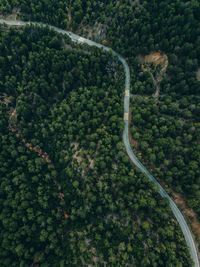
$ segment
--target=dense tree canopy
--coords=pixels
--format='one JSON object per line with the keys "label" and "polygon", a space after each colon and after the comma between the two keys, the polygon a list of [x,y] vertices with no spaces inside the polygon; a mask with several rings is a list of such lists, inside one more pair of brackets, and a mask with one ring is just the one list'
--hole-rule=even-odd
{"label": "dense tree canopy", "polygon": [[151,97],[147,97],[138,96],[133,98],[132,117],[132,123],[131,134],[134,140],[138,142],[137,150],[142,152],[142,158],[155,167],[156,176],[162,181],[164,180],[168,185],[172,185],[176,192],[183,193],[187,195],[190,205],[195,208],[196,212],[200,215],[200,204],[199,200],[200,188],[200,171],[199,173],[200,155],[199,151],[200,149],[199,143],[200,129],[199,119],[200,113],[200,98],[193,96],[177,97],[177,94],[176,97],[170,96],[163,96],[159,98],[159,103],[155,104],[155,99]]}
{"label": "dense tree canopy", "polygon": [[[16,30],[2,26],[0,34],[0,132],[0,175],[1,179],[0,202],[0,226],[2,230],[0,234],[0,266],[25,266],[39,263],[43,266],[59,264],[63,266],[80,265],[97,261],[100,266],[105,261],[108,265],[119,266],[133,265],[138,266],[191,266],[187,248],[181,232],[169,209],[167,202],[159,197],[155,188],[129,163],[121,138],[123,127],[123,70],[116,58],[97,49],[72,44],[70,40],[44,28],[28,27]],[[200,216],[199,203],[200,186],[199,163],[199,141],[200,83],[197,72],[200,67],[200,2],[196,0],[189,1],[181,0],[170,1],[166,0],[123,0],[119,1],[103,0],[90,1],[82,0],[69,1],[37,0],[0,0],[0,14],[7,16],[12,13],[25,20],[41,21],[73,31],[109,46],[124,56],[127,60],[131,69],[131,87],[134,97],[131,104],[132,120],[130,132],[134,140],[134,148],[140,159],[146,163],[156,177],[187,197],[188,203]],[[157,85],[153,78],[159,75],[159,68],[149,71],[141,67],[140,57],[148,54],[153,51],[159,51],[167,56],[169,63],[161,80]],[[156,98],[154,93],[158,89],[159,94]]]}
{"label": "dense tree canopy", "polygon": [[95,262],[106,262],[110,265],[121,266],[135,265],[140,266],[175,266],[181,263],[184,266],[191,266],[190,258],[181,232],[176,221],[172,215],[167,202],[156,193],[156,188],[140,173],[133,169],[128,160],[121,138],[123,126],[123,114],[122,97],[124,82],[124,74],[122,66],[110,54],[106,54],[97,49],[85,46],[80,47],[71,43],[67,38],[63,39],[52,31],[30,27],[16,31],[12,28],[7,32],[1,30],[0,57],[3,66],[0,71],[1,81],[1,128],[0,170],[1,184],[0,198],[1,204],[0,221],[1,231],[0,266],[24,266],[38,263],[42,266],[53,265],[67,266],[74,265],[78,266]]}

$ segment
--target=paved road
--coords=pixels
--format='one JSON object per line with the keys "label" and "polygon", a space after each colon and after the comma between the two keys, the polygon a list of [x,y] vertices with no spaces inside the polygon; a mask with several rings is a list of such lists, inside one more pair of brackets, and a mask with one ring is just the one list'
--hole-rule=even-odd
{"label": "paved road", "polygon": [[55,30],[57,32],[68,35],[74,42],[87,44],[91,46],[95,46],[96,47],[101,48],[106,51],[110,51],[113,55],[117,56],[120,62],[123,64],[125,72],[125,86],[124,107],[124,126],[123,139],[126,149],[128,155],[133,163],[145,174],[146,174],[150,181],[157,185],[158,191],[163,198],[167,198],[173,213],[181,227],[184,236],[187,244],[190,249],[191,258],[194,262],[194,267],[199,267],[199,263],[196,248],[189,228],[183,216],[178,208],[172,199],[165,191],[162,187],[156,180],[142,164],[133,152],[130,145],[129,139],[128,122],[129,113],[130,91],[130,70],[128,65],[124,58],[117,53],[111,49],[105,46],[72,33],[53,26],[35,22],[11,21],[6,21],[0,18],[0,23],[4,23],[8,25],[19,26],[23,26],[32,24],[44,27],[45,26]]}

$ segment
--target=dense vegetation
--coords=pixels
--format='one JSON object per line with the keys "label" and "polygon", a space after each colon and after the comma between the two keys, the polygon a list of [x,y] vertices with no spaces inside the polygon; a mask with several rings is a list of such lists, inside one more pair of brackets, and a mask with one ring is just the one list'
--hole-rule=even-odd
{"label": "dense vegetation", "polygon": [[200,99],[193,96],[178,97],[168,96],[163,96],[159,98],[158,104],[153,97],[146,97],[138,96],[133,98],[131,131],[131,135],[137,143],[137,151],[141,151],[141,158],[150,166],[157,177],[162,181],[164,181],[173,188],[176,192],[185,193],[188,199],[189,205],[195,208],[196,212],[200,215],[200,173],[199,169],[200,159],[200,146],[199,142],[200,130],[199,118],[200,114]]}
{"label": "dense vegetation", "polygon": [[0,73],[1,81],[0,129],[1,133],[0,152],[0,175],[1,179],[0,202],[0,244],[0,266],[25,266],[38,263],[42,266],[78,266],[96,261],[99,267],[104,260],[108,265],[121,266],[192,266],[184,239],[177,223],[173,217],[166,201],[159,196],[154,186],[131,166],[125,152],[121,137],[123,126],[123,114],[122,95],[124,87],[124,73],[122,67],[112,56],[94,48],[80,47],[70,43],[69,39],[64,40],[52,31],[30,27],[16,31],[12,29],[1,31],[0,53],[1,67]]}
{"label": "dense vegetation", "polygon": [[[166,251],[157,248],[162,244],[155,243],[155,229],[159,226],[164,229],[164,221],[160,220],[164,202],[158,203],[159,199],[151,185],[138,173],[132,172],[121,143],[122,121],[122,107],[123,75],[115,59],[95,49],[80,48],[73,45],[67,40],[67,49],[63,50],[61,38],[51,32],[27,28],[24,32],[17,33],[12,30],[7,34],[2,31],[1,48],[1,106],[2,156],[5,167],[1,170],[14,180],[17,169],[21,178],[15,179],[15,191],[9,190],[10,177],[3,180],[4,194],[14,194],[19,191],[20,181],[27,184],[27,192],[38,199],[30,180],[42,186],[46,196],[42,196],[43,202],[50,198],[52,203],[51,212],[52,220],[56,223],[50,223],[54,230],[49,230],[55,233],[60,221],[61,211],[64,206],[69,217],[58,228],[58,241],[53,246],[49,239],[45,241],[47,248],[39,262],[45,262],[47,255],[52,255],[56,263],[60,254],[72,255],[73,259],[64,259],[68,264],[80,259],[79,255],[84,255],[85,259],[81,258],[83,262],[92,262],[86,259],[93,253],[111,264],[122,266],[128,261],[133,253],[136,266],[176,266],[176,262],[180,255],[179,244],[176,240],[177,250],[167,245]],[[0,14],[12,13],[13,8],[18,8],[20,16],[24,19],[42,21],[74,31],[108,45],[126,57],[131,69],[131,84],[133,94],[139,94],[132,100],[132,135],[138,144],[136,151],[158,179],[164,181],[176,191],[184,194],[195,211],[200,215],[199,204],[200,185],[199,164],[200,159],[199,146],[199,107],[200,83],[195,76],[200,64],[200,2],[196,0],[189,1],[181,0],[170,1],[166,0],[137,1],[128,0],[114,1],[108,0],[87,1],[83,0],[67,1],[37,0],[33,1],[17,0],[0,0]],[[138,216],[131,229],[142,234],[141,240],[151,240],[153,246],[146,247],[148,242],[142,243],[133,238],[131,248],[120,249],[121,255],[113,244],[116,233],[120,231],[130,233],[115,225],[126,221],[117,216],[110,219],[114,225],[112,230],[103,224],[99,229],[100,216],[108,214],[114,205],[118,205],[111,213],[115,215],[124,211],[123,204],[127,207],[126,216]],[[161,51],[167,55],[169,63],[165,76],[160,84],[160,95],[158,99],[141,96],[154,94],[156,87],[149,72],[143,72],[137,55],[144,55],[153,51]],[[14,258],[29,263],[38,258],[37,252],[41,253],[39,224],[46,225],[45,219],[40,219],[37,228],[34,224],[31,239],[35,237],[37,246],[31,247],[27,245],[22,248],[23,257],[18,255],[14,248],[23,239],[18,232],[15,243],[10,237],[3,249],[2,264],[6,265],[11,251]],[[50,165],[27,146],[26,142],[31,144],[37,151],[41,150],[46,152],[51,160]],[[60,182],[65,198],[57,199],[57,188],[53,183],[52,177]],[[146,237],[140,222],[144,221],[144,215],[149,224],[150,237]],[[146,205],[141,209],[141,197],[151,202],[155,198],[155,205],[148,209]],[[92,240],[91,250],[86,254],[83,248],[83,239]],[[59,240],[62,231],[72,235],[66,242]],[[68,247],[69,240],[75,243],[80,241],[79,249]],[[127,244],[125,234],[120,240],[116,237],[117,242]],[[11,218],[10,213],[14,207],[5,208],[7,217]],[[170,238],[163,239],[163,235],[159,232],[159,242],[166,242]],[[41,212],[49,216],[49,209],[45,206]],[[112,194],[113,184],[118,186],[117,193]],[[190,265],[187,260],[182,258],[185,267]],[[38,207],[38,202],[34,202],[35,214]],[[8,228],[3,236],[7,236],[12,227]],[[143,253],[148,250],[146,257],[142,263]],[[128,255],[128,259],[122,259],[124,255]],[[170,228],[171,235],[176,233]],[[115,197],[123,199],[117,202]],[[175,240],[175,236],[171,236],[171,241]],[[26,257],[24,250],[29,250]],[[94,238],[93,230],[98,236]],[[15,160],[22,157],[21,162]],[[84,181],[80,176],[87,177]],[[8,200],[9,206],[13,202]],[[166,218],[170,213],[166,211]]]}

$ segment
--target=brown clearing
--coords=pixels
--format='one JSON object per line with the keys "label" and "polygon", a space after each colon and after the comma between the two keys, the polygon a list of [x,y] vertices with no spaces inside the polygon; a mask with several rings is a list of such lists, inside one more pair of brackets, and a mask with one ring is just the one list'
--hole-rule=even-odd
{"label": "brown clearing", "polygon": [[[85,160],[80,156],[81,151],[82,153],[82,148],[80,148],[77,152],[78,144],[79,143],[72,142],[71,145],[74,145],[75,152],[72,157],[77,160],[78,164],[79,164]],[[94,168],[94,161],[95,160],[91,159],[89,155],[87,155],[87,158],[89,162],[89,168],[92,169]]]}
{"label": "brown clearing", "polygon": [[2,93],[4,94],[0,95],[0,104],[2,104],[6,105],[6,108],[10,102],[10,101],[6,93]]}
{"label": "brown clearing", "polygon": [[13,14],[8,14],[4,15],[0,14],[0,18],[2,18],[6,20],[9,20],[16,21],[18,16],[19,16],[20,10],[19,8],[13,8],[12,13]]}
{"label": "brown clearing", "polygon": [[94,168],[94,160],[89,157],[89,155],[87,155],[88,160],[90,163],[89,168],[92,169]]}
{"label": "brown clearing", "polygon": [[16,108],[12,111],[11,116],[12,117],[16,120],[17,120],[17,117]]}
{"label": "brown clearing", "polygon": [[[153,52],[144,57],[140,55],[138,57],[139,62],[141,63],[141,67],[143,71],[149,71],[153,82],[156,87],[156,91],[154,95],[154,96],[156,99],[157,100],[159,96],[160,87],[160,83],[162,80],[166,72],[167,67],[169,62],[168,63],[168,58],[166,54],[158,52]],[[154,74],[155,70],[157,72]],[[157,68],[159,67],[160,69]]]}
{"label": "brown clearing", "polygon": [[[168,59],[167,55],[163,53],[162,55],[160,52],[153,52],[148,55],[147,55],[144,57],[139,56],[139,61],[144,64],[149,64],[153,63],[155,67],[155,68],[159,65],[161,65],[162,69],[165,70],[166,70],[166,69],[168,65]],[[144,67],[143,65],[144,69],[146,66]]]}

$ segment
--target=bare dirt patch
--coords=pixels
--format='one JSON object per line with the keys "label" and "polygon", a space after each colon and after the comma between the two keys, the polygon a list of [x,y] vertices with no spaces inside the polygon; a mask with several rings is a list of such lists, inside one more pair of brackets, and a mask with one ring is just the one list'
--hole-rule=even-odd
{"label": "bare dirt patch", "polygon": [[[75,151],[75,152],[72,157],[77,160],[78,163],[80,164],[83,160],[83,159],[80,155],[81,151],[82,153],[82,148],[80,149]],[[75,149],[77,149],[78,146],[75,145]]]}
{"label": "bare dirt patch", "polygon": [[139,62],[141,63],[141,67],[143,71],[148,71],[150,74],[153,82],[156,87],[156,91],[154,95],[153,95],[157,100],[159,96],[160,87],[160,83],[165,75],[168,64],[169,64],[167,55],[163,53],[159,52],[153,52],[148,55],[144,56],[139,55],[138,58]]}
{"label": "bare dirt patch", "polygon": [[88,160],[90,164],[89,163],[89,168],[92,169],[94,168],[94,159],[91,159],[89,155],[87,155]]}
{"label": "bare dirt patch", "polygon": [[144,57],[140,56],[139,57],[140,62],[143,64],[142,67],[143,68],[146,70],[151,70],[150,66],[148,66],[152,63],[154,68],[156,68],[160,65],[162,69],[162,70],[166,70],[166,69],[168,65],[168,58],[166,54],[158,52],[153,52]]}
{"label": "bare dirt patch", "polygon": [[2,104],[6,105],[6,108],[10,103],[10,99],[9,99],[7,94],[5,93],[1,94],[0,95],[0,104]]}
{"label": "bare dirt patch", "polygon": [[196,75],[198,81],[200,81],[200,68],[198,68]]}
{"label": "bare dirt patch", "polygon": [[[70,144],[74,146],[73,150],[75,151],[72,157],[77,160],[77,161],[79,165],[83,162],[85,162],[85,160],[82,156],[81,153],[83,152],[84,155],[84,152],[82,148],[81,147],[78,151],[79,144],[75,142],[74,142]],[[94,159],[91,158],[90,155],[87,154],[86,156],[89,163],[89,168],[92,169],[94,168]]]}
{"label": "bare dirt patch", "polygon": [[15,8],[13,9],[11,14],[4,15],[0,14],[0,18],[2,18],[6,20],[9,20],[16,21],[19,16],[20,12],[20,9],[19,8]]}

